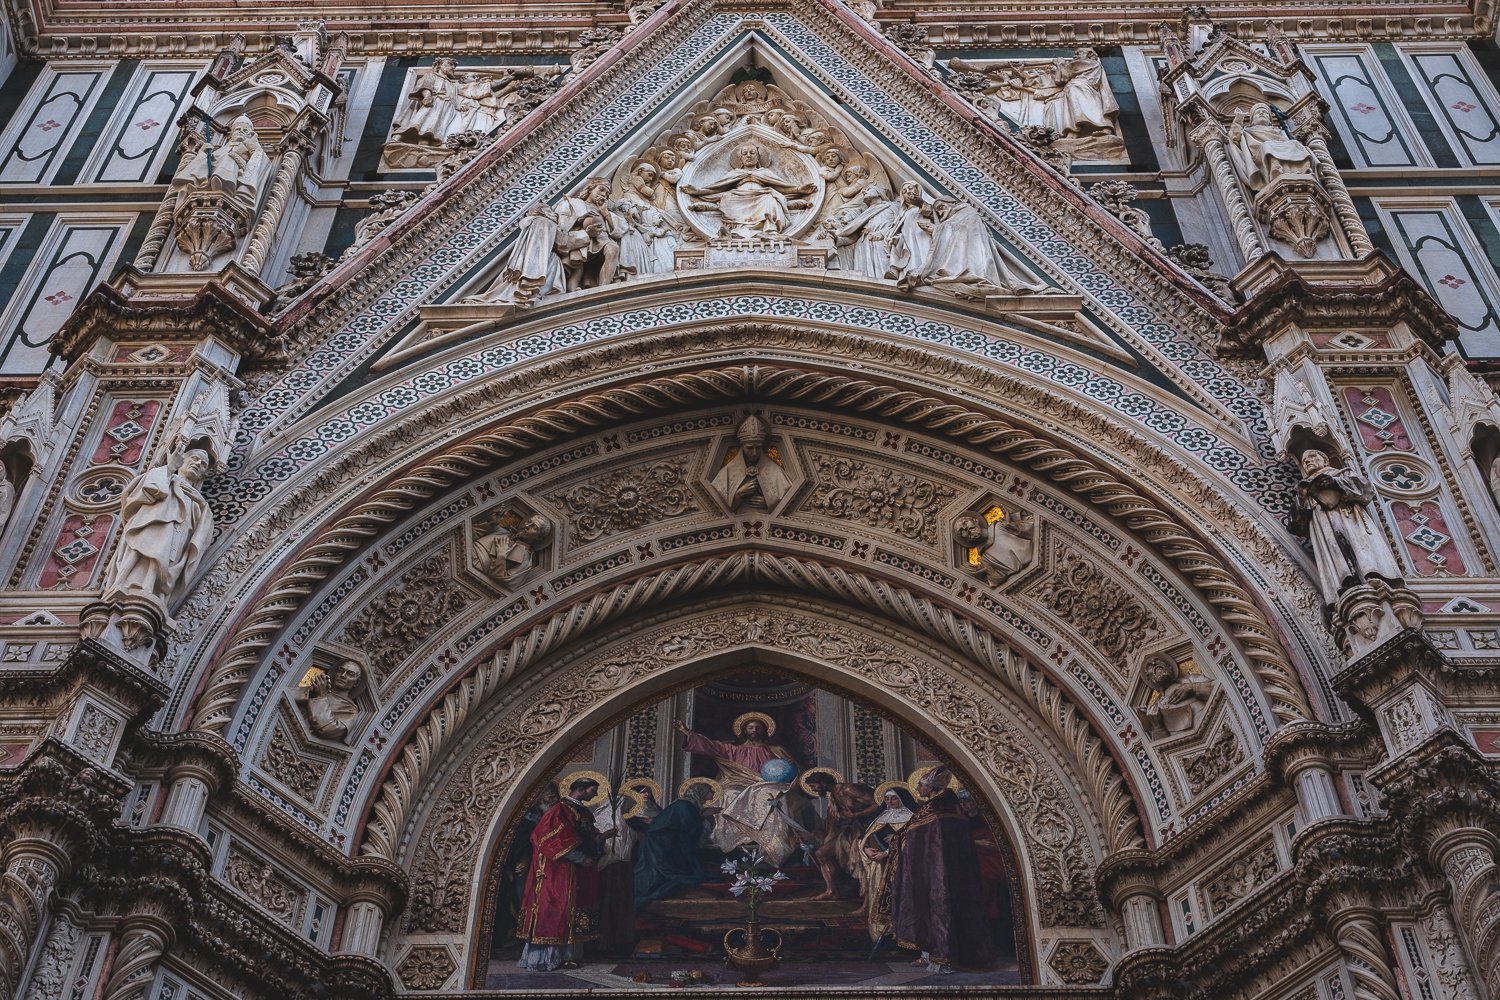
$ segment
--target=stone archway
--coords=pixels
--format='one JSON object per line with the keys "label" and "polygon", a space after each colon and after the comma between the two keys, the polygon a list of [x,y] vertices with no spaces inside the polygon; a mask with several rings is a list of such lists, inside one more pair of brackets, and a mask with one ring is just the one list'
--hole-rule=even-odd
{"label": "stone archway", "polygon": [[467,734],[428,775],[401,832],[399,858],[411,877],[411,906],[388,946],[397,951],[413,945],[454,947],[468,962],[473,955],[466,945],[481,919],[484,877],[477,860],[494,854],[507,817],[523,804],[563,750],[644,700],[746,657],[758,657],[836,687],[925,729],[933,746],[952,761],[995,808],[1014,846],[1033,907],[1031,933],[1040,954],[1061,934],[1094,940],[1105,953],[1115,948],[1095,894],[1092,875],[1106,849],[1104,822],[1063,750],[1002,683],[979,666],[927,649],[913,636],[845,608],[751,592],[667,611],[577,644],[531,670],[467,726]]}

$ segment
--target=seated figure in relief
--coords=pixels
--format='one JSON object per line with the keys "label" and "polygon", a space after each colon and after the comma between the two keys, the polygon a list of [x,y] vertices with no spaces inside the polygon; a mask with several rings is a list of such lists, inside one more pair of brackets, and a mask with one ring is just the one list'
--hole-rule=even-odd
{"label": "seated figure in relief", "polygon": [[694,210],[718,212],[724,222],[720,235],[741,238],[781,235],[791,222],[791,210],[808,207],[807,197],[815,191],[815,186],[791,180],[776,169],[767,152],[753,142],[737,147],[731,157],[732,168],[723,176],[697,187],[681,186],[684,193],[695,199]]}
{"label": "seated figure in relief", "polygon": [[1143,676],[1153,695],[1142,713],[1148,731],[1155,735],[1174,735],[1192,731],[1196,726],[1214,690],[1213,682],[1199,674],[1185,675],[1173,657],[1162,654],[1153,654],[1147,658],[1143,666]]}
{"label": "seated figure in relief", "polygon": [[242,115],[232,121],[227,139],[218,146],[202,145],[175,174],[171,185],[174,190],[216,190],[224,192],[242,204],[246,210],[253,210],[270,165],[269,160],[248,117]]}
{"label": "seated figure in relief", "polygon": [[1237,114],[1229,132],[1231,157],[1238,173],[1248,188],[1255,192],[1265,189],[1283,177],[1313,178],[1315,174],[1315,158],[1307,146],[1286,134],[1282,127],[1274,123],[1271,108],[1267,103],[1256,104],[1248,116],[1242,111]]}
{"label": "seated figure in relief", "polygon": [[305,714],[310,728],[317,736],[343,742],[348,736],[354,721],[361,712],[351,693],[363,677],[363,666],[353,659],[343,661],[331,669],[320,672],[307,684],[297,688],[295,695]]}

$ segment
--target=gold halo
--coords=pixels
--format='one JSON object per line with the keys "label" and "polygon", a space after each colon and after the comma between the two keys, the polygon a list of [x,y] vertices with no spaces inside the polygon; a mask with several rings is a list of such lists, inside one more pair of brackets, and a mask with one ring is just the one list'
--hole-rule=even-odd
{"label": "gold halo", "polygon": [[911,795],[912,791],[908,783],[903,781],[891,780],[882,783],[876,787],[874,794],[876,802],[882,803],[887,792],[893,789],[905,789]]}
{"label": "gold halo", "polygon": [[707,802],[712,802],[719,796],[721,788],[719,782],[714,779],[706,777],[694,777],[684,780],[677,788],[677,798],[683,798],[687,789],[696,785],[706,785],[710,787],[712,794]]}
{"label": "gold halo", "polygon": [[644,797],[631,790],[622,790],[619,797],[627,803],[620,813],[621,819],[631,819],[643,815],[646,803]]}
{"label": "gold halo", "polygon": [[598,795],[594,798],[586,801],[580,800],[583,805],[592,807],[609,798],[612,791],[612,787],[608,779],[600,772],[593,770],[578,770],[570,773],[559,779],[558,784],[558,791],[560,796],[564,797],[568,796],[568,789],[573,781],[585,778],[590,779],[598,783]]}
{"label": "gold halo", "polygon": [[836,783],[842,783],[844,779],[842,774],[838,770],[828,767],[815,767],[809,769],[802,774],[798,780],[798,784],[805,793],[816,798],[819,795],[808,786],[807,780],[812,774],[823,773],[831,775]]}
{"label": "gold halo", "polygon": [[[924,799],[918,791],[919,781],[929,772],[940,765],[933,764],[920,767],[911,772],[907,780],[907,785],[913,797],[919,801]],[[956,776],[950,772],[950,780],[947,787],[957,792],[962,787]]]}
{"label": "gold halo", "polygon": [[761,721],[767,730],[766,735],[767,739],[774,736],[776,731],[776,723],[769,715],[759,712],[747,712],[735,719],[731,729],[736,737],[743,737],[743,727],[749,721],[754,720]]}
{"label": "gold halo", "polygon": [[620,790],[620,794],[629,794],[640,802],[643,808],[646,800],[645,796],[639,793],[641,789],[649,789],[651,797],[659,806],[663,804],[663,792],[660,784],[650,777],[636,777],[623,780]]}

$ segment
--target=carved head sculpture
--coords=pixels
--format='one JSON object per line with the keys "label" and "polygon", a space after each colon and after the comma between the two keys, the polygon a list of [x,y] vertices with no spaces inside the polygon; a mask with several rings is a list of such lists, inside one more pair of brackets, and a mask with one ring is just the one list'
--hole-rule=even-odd
{"label": "carved head sculpture", "polygon": [[239,141],[256,140],[255,126],[247,116],[239,115],[231,123],[229,133],[230,141]]}
{"label": "carved head sculpture", "polygon": [[736,148],[733,155],[734,166],[741,169],[751,169],[761,166],[763,158],[761,148],[754,144],[747,143]]}
{"label": "carved head sculpture", "polygon": [[676,168],[679,162],[676,152],[672,149],[663,149],[658,153],[657,160],[663,170],[671,170]]}
{"label": "carved head sculpture", "polygon": [[659,176],[659,170],[649,161],[643,160],[638,162],[631,171],[647,186],[654,186]]}
{"label": "carved head sculpture", "polygon": [[719,134],[721,128],[719,120],[715,117],[711,115],[704,115],[697,119],[693,124],[693,129],[705,137],[711,137]]}
{"label": "carved head sculpture", "polygon": [[335,666],[329,671],[329,684],[335,691],[346,692],[352,690],[361,680],[363,673],[363,666],[358,662],[351,659],[345,659]]}
{"label": "carved head sculpture", "polygon": [[949,217],[958,207],[958,203],[951,199],[939,199],[934,202],[934,214],[938,220],[943,220]]}
{"label": "carved head sculpture", "polygon": [[554,528],[552,521],[544,515],[536,514],[528,518],[512,532],[512,537],[531,548],[539,547],[551,539]]}
{"label": "carved head sculpture", "polygon": [[728,129],[733,123],[735,119],[734,113],[725,108],[716,108],[712,113],[714,117],[718,120],[721,129]]}
{"label": "carved head sculpture", "polygon": [[953,529],[953,535],[956,541],[964,547],[971,548],[982,546],[988,538],[988,527],[980,517],[973,515],[963,515],[956,519]]}
{"label": "carved head sculpture", "polygon": [[446,57],[440,57],[434,60],[433,71],[441,76],[448,77],[452,77],[456,71],[456,63],[452,58]]}
{"label": "carved head sculpture", "polygon": [[1304,475],[1309,478],[1331,467],[1330,457],[1326,451],[1312,446],[1303,451],[1299,458],[1299,466]]}
{"label": "carved head sculpture", "polygon": [[900,194],[902,204],[906,206],[914,206],[922,204],[923,200],[920,186],[914,182],[906,182],[901,185]]}
{"label": "carved head sculpture", "polygon": [[1251,112],[1251,120],[1254,125],[1270,125],[1272,122],[1272,113],[1269,104],[1263,103],[1259,103],[1254,106]]}
{"label": "carved head sculpture", "polygon": [[1142,668],[1144,678],[1149,687],[1158,691],[1163,691],[1177,681],[1180,671],[1176,662],[1169,656],[1158,653],[1147,657]]}
{"label": "carved head sculpture", "polygon": [[843,153],[836,148],[830,146],[821,151],[818,155],[818,160],[821,164],[830,168],[837,168],[842,167],[845,161]]}
{"label": "carved head sculpture", "polygon": [[598,206],[603,206],[607,203],[609,196],[609,183],[601,179],[593,179],[588,182],[584,188],[581,196],[584,201],[591,205]]}
{"label": "carved head sculpture", "polygon": [[195,486],[199,485],[207,474],[212,462],[210,455],[205,451],[196,448],[187,450],[181,461],[178,471],[191,485]]}
{"label": "carved head sculpture", "polygon": [[745,81],[739,85],[736,93],[739,101],[746,104],[759,104],[765,102],[768,97],[768,92],[762,84],[756,81]]}
{"label": "carved head sculpture", "polygon": [[741,447],[741,453],[747,464],[753,465],[759,462],[769,435],[769,430],[763,421],[755,414],[750,414],[740,424],[735,433]]}

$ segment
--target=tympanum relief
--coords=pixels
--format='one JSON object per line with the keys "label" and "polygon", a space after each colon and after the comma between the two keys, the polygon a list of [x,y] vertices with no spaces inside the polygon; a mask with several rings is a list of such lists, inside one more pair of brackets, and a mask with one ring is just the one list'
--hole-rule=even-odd
{"label": "tympanum relief", "polygon": [[523,218],[514,244],[489,282],[464,302],[530,306],[543,297],[679,270],[739,267],[840,270],[872,280],[895,282],[906,291],[928,286],[973,299],[1044,291],[1046,286],[998,244],[978,211],[968,204],[932,194],[915,181],[901,179],[820,112],[767,80],[763,76],[732,84],[694,108],[643,152],[622,161],[611,176],[588,179],[576,194],[532,206]]}

